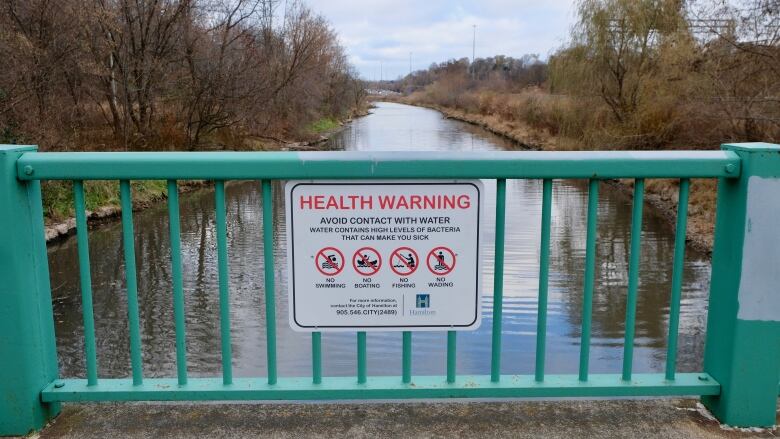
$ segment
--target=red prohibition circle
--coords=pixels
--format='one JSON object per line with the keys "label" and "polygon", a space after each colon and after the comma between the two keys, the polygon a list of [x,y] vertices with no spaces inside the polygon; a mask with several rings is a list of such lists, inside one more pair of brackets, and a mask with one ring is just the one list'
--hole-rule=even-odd
{"label": "red prohibition circle", "polygon": [[[446,247],[441,246],[433,249],[429,252],[426,259],[426,263],[430,271],[435,275],[445,275],[450,273],[454,269],[456,261],[456,257],[454,252]],[[445,252],[449,253],[452,259],[452,263],[448,265],[436,255],[437,251]],[[431,260],[432,258],[437,260],[437,264],[435,266],[431,266]],[[444,268],[437,270],[434,268],[440,266]]]}
{"label": "red prohibition circle", "polygon": [[[358,274],[365,276],[372,276],[380,270],[382,263],[382,258],[378,251],[370,247],[364,247],[357,250],[352,257],[352,263],[353,267]],[[365,258],[362,252],[373,252],[377,259],[373,263]],[[364,265],[359,267],[357,261],[359,257]],[[367,273],[360,270],[360,268],[371,270],[372,269],[374,270],[368,273]]]}
{"label": "red prohibition circle", "polygon": [[[315,257],[315,266],[320,273],[326,276],[334,276],[339,274],[344,269],[344,257],[341,251],[334,247],[326,247],[318,251]],[[330,258],[336,255],[326,255],[326,251],[337,253],[342,263],[335,262]],[[325,270],[333,270],[337,270],[333,272],[329,272]],[[320,258],[325,260],[320,264]]]}
{"label": "red prohibition circle", "polygon": [[[415,250],[408,247],[399,247],[392,252],[389,258],[391,270],[399,276],[408,276],[414,273],[419,266],[419,257]],[[411,257],[413,254],[413,260],[411,263],[399,252],[403,251],[409,251]],[[400,260],[401,264],[400,267],[396,267],[394,263],[394,259]],[[405,273],[401,271],[405,269],[410,270]]]}

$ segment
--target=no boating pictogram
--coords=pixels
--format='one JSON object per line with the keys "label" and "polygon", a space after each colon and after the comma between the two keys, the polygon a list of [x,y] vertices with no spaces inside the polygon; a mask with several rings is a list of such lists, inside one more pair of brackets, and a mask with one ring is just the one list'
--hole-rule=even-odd
{"label": "no boating pictogram", "polygon": [[419,259],[417,253],[412,249],[408,247],[400,247],[392,252],[390,259],[390,267],[393,272],[401,276],[406,276],[410,275],[416,271],[419,265]]}
{"label": "no boating pictogram", "polygon": [[326,276],[334,276],[339,274],[343,270],[344,264],[344,257],[342,252],[333,247],[326,247],[317,252],[315,259],[314,257],[317,270],[322,274]]}
{"label": "no boating pictogram", "polygon": [[455,268],[456,256],[454,252],[448,248],[441,246],[433,249],[429,252],[426,260],[429,270],[435,275],[445,275],[450,273]]}
{"label": "no boating pictogram", "polygon": [[370,247],[363,247],[355,252],[352,259],[353,267],[358,274],[365,276],[371,276],[377,273],[381,267],[381,257],[378,252],[378,251]]}

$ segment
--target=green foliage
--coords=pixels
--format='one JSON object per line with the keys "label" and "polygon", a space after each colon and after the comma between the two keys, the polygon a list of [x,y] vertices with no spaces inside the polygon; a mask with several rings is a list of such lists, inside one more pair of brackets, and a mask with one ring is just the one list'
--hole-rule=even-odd
{"label": "green foliage", "polygon": [[340,122],[336,119],[331,117],[324,117],[319,119],[312,123],[307,127],[307,131],[314,134],[318,134],[334,130],[341,126]]}
{"label": "green foliage", "polygon": [[570,44],[550,58],[550,90],[556,93],[563,93],[586,102],[596,114],[601,106],[608,111],[609,117],[596,120],[586,113],[581,113],[587,122],[580,138],[591,146],[642,149],[660,148],[677,140],[684,140],[692,144],[717,143],[725,139],[703,137],[698,118],[703,118],[702,104],[698,95],[711,92],[702,88],[706,82],[698,70],[703,49],[690,32],[685,5],[677,0],[583,0],[579,7],[579,20],[574,30]]}
{"label": "green foliage", "polygon": [[579,7],[579,21],[574,30],[571,46],[556,54],[552,67],[555,85],[564,92],[575,94],[600,96],[609,107],[617,122],[627,122],[639,108],[648,91],[647,87],[651,78],[659,73],[659,61],[661,49],[668,39],[675,39],[677,34],[686,31],[683,8],[678,0],[583,0]]}
{"label": "green foliage", "polygon": [[[44,181],[42,185],[42,196],[45,216],[50,220],[57,221],[74,216],[73,202],[73,190],[72,183],[68,181]],[[116,207],[120,206],[119,189],[118,181],[104,181],[85,181],[85,201],[87,210],[94,211],[103,207]],[[132,181],[133,203],[147,203],[167,196],[166,182],[154,180],[148,181]]]}

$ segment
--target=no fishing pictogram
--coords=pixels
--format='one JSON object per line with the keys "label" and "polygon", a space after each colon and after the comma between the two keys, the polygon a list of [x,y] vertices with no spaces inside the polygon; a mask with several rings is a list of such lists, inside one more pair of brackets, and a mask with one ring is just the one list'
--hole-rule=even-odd
{"label": "no fishing pictogram", "polygon": [[450,273],[454,269],[456,260],[456,255],[451,249],[442,246],[432,249],[428,254],[426,260],[429,270],[435,275],[445,275]]}
{"label": "no fishing pictogram", "polygon": [[371,276],[377,273],[381,267],[382,260],[378,251],[370,247],[363,247],[355,252],[352,259],[353,267],[358,274],[365,276]]}
{"label": "no fishing pictogram", "polygon": [[401,276],[406,276],[410,275],[416,271],[419,265],[419,259],[417,253],[412,249],[408,247],[400,247],[392,252],[390,258],[390,267],[393,272]]}
{"label": "no fishing pictogram", "polygon": [[314,257],[317,270],[322,274],[326,276],[334,276],[339,274],[343,270],[344,264],[344,257],[342,252],[333,247],[326,247],[317,252],[315,259]]}

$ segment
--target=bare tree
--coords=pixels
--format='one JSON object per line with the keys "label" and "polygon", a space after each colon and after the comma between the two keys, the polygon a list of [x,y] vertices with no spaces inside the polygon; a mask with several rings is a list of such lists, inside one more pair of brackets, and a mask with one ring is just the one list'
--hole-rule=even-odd
{"label": "bare tree", "polygon": [[355,87],[356,76],[327,21],[297,1],[287,2],[282,21],[273,21],[279,0],[0,0],[0,53],[8,66],[0,80],[0,136],[12,139],[18,136],[46,144],[90,138],[99,144],[127,148],[186,147],[194,150],[206,143],[221,143],[230,138],[231,146],[241,146],[243,136],[305,137],[308,124],[321,117],[343,117],[363,96]]}
{"label": "bare tree", "polygon": [[[183,40],[187,74],[184,86],[184,97],[181,102],[189,149],[199,144],[202,134],[234,125],[242,121],[241,103],[251,97],[256,88],[252,84],[252,72],[257,72],[259,60],[255,53],[260,50],[257,31],[253,26],[253,20],[270,23],[264,14],[268,13],[272,15],[273,11],[268,9],[268,1],[241,0],[233,2],[213,1],[199,11],[192,7],[188,7]],[[198,22],[203,26],[194,26]]]}
{"label": "bare tree", "polygon": [[[67,1],[39,0],[3,0],[0,13],[0,56],[4,61],[4,73],[0,85],[0,115],[18,122],[34,136],[39,136],[53,143],[58,143],[56,130],[50,130],[52,117],[58,119],[60,123],[73,127],[83,123],[83,113],[82,92],[77,60],[78,44],[67,17],[71,15],[72,4]],[[35,114],[35,119],[29,120],[29,113]],[[61,96],[69,98],[70,102],[65,102]]]}

